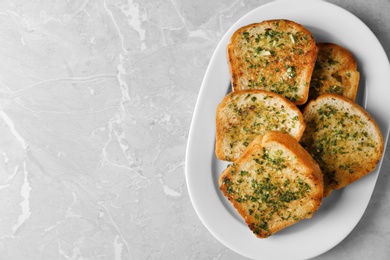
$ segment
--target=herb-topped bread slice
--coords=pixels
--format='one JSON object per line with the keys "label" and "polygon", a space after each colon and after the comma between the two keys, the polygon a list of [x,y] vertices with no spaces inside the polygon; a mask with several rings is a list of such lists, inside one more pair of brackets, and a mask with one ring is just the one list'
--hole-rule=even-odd
{"label": "herb-topped bread slice", "polygon": [[227,48],[228,60],[230,71],[233,90],[254,89],[260,89],[274,92],[283,95],[295,104],[303,104],[307,101],[308,97],[310,81],[316,58],[318,49],[311,33],[301,25],[292,21],[286,20],[267,20],[260,23],[252,24],[248,25],[237,30],[231,38],[231,41]]}
{"label": "herb-topped bread slice", "polygon": [[274,130],[284,132],[289,134],[297,140],[302,136],[305,126],[303,116],[298,108],[285,98],[275,93],[261,90],[242,90],[229,93],[217,107],[216,118],[216,155],[220,160],[233,161],[239,157],[242,152],[257,135],[263,135],[267,132]]}
{"label": "herb-topped bread slice", "polygon": [[294,224],[305,218],[311,218],[321,204],[323,195],[323,176],[318,165],[302,146],[290,135],[279,132],[270,132],[262,136],[258,136],[248,147],[241,156],[222,173],[219,180],[220,189],[233,205],[255,235],[260,238],[265,238],[286,227]]}
{"label": "herb-topped bread slice", "polygon": [[330,93],[343,95],[353,101],[355,100],[359,85],[360,75],[357,69],[357,64],[352,54],[344,48],[338,45],[331,43],[317,43],[319,50],[315,66],[310,84],[309,100],[315,99],[322,94]]}
{"label": "herb-topped bread slice", "polygon": [[309,103],[303,113],[306,124],[306,129],[301,139],[301,143],[318,163],[324,175],[324,195],[326,196],[330,194],[332,190],[339,189],[359,179],[374,170],[382,155],[384,146],[381,132],[373,118],[362,108],[358,105],[345,97],[335,94],[324,94]]}

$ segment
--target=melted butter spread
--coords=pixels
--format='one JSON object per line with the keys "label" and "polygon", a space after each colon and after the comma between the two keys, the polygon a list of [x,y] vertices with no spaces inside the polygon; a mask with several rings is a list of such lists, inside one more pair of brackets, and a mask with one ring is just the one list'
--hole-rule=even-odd
{"label": "melted butter spread", "polygon": [[[307,53],[307,47],[312,39],[310,35],[305,34],[299,31],[295,32],[288,28],[283,21],[275,21],[266,31],[259,32],[256,27],[247,29],[246,31],[242,32],[240,44],[240,51],[243,60],[247,81],[247,88],[259,88],[274,92],[282,95],[294,102],[299,98],[298,91],[298,86],[303,83],[297,81],[297,75],[301,73],[302,66],[296,66],[298,60],[302,61]],[[305,86],[310,83],[304,82]]]}
{"label": "melted butter spread", "polygon": [[365,158],[371,158],[376,152],[377,145],[368,130],[367,122],[358,115],[351,113],[344,109],[339,109],[331,104],[325,104],[317,109],[317,113],[307,123],[305,133],[301,141],[302,144],[318,163],[324,174],[324,182],[329,185],[336,184],[335,172],[343,172],[347,174],[353,174],[357,169],[361,168]]}
{"label": "melted butter spread", "polygon": [[[251,160],[240,166],[234,163],[229,168],[230,172],[230,176],[225,178],[223,182],[230,197],[243,206],[246,210],[248,215],[253,216],[254,220],[250,227],[254,233],[269,232],[268,227],[271,220],[274,222],[301,219],[303,216],[298,216],[296,211],[302,204],[302,200],[311,189],[309,185],[299,177],[291,178],[287,172],[291,170],[292,166],[297,160],[296,156],[284,154],[282,150],[271,150],[263,148],[262,153],[252,154]],[[312,214],[309,211],[308,215]],[[291,206],[293,202],[294,206]]]}
{"label": "melted butter spread", "polygon": [[297,113],[288,112],[283,105],[277,102],[271,102],[267,99],[273,99],[273,96],[265,95],[248,94],[247,96],[243,97],[238,96],[237,98],[231,100],[231,102],[228,106],[230,111],[229,115],[228,124],[226,127],[227,134],[226,135],[233,155],[238,154],[258,135],[263,135],[267,132],[273,130],[291,134],[291,133],[298,128],[299,120]]}

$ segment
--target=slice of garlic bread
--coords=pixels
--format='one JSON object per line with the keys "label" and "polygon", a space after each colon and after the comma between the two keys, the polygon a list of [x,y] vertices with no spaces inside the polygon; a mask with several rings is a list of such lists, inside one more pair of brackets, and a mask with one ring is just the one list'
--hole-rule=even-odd
{"label": "slice of garlic bread", "polygon": [[355,100],[357,94],[360,77],[360,75],[357,69],[357,64],[352,54],[346,49],[339,45],[331,43],[317,43],[319,50],[315,66],[310,84],[309,100],[313,100],[322,94],[330,93],[343,95],[353,101]]}
{"label": "slice of garlic bread", "polygon": [[293,104],[284,97],[272,92],[257,90],[241,90],[229,93],[217,107],[216,118],[216,155],[220,160],[233,161],[239,157],[242,152],[257,135],[264,135],[266,132],[274,130],[281,131],[289,134],[297,140],[301,137],[305,128],[305,124],[300,110]]}
{"label": "slice of garlic bread", "polygon": [[247,89],[260,89],[274,92],[283,95],[295,104],[303,104],[307,101],[308,97],[310,81],[316,58],[318,49],[311,33],[303,26],[295,22],[287,20],[267,20],[262,22],[248,25],[239,29],[232,35],[231,40],[227,48],[227,53],[233,91]]}
{"label": "slice of garlic bread", "polygon": [[309,103],[303,112],[306,124],[306,129],[301,139],[301,143],[318,163],[324,175],[324,195],[328,196],[332,190],[339,189],[359,179],[374,170],[377,164],[382,156],[384,147],[382,135],[375,121],[365,110],[355,103],[345,97],[335,94],[324,94]]}
{"label": "slice of garlic bread", "polygon": [[257,237],[265,238],[284,228],[294,224],[305,218],[311,218],[321,204],[323,195],[323,176],[318,165],[302,146],[290,135],[279,132],[270,132],[262,136],[258,136],[247,148],[242,155],[223,172],[219,179],[220,189],[244,219],[248,226]]}

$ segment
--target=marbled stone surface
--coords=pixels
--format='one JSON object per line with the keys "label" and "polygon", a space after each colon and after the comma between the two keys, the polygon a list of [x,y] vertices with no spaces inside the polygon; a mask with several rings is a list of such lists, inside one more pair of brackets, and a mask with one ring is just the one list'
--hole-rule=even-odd
{"label": "marbled stone surface", "polygon": [[[142,0],[50,1],[0,1],[0,259],[245,259],[219,243],[200,222],[191,204],[187,190],[184,170],[186,145],[193,111],[203,77],[211,56],[219,41],[230,26],[249,11],[269,1]],[[387,259],[390,255],[390,151],[387,151],[375,190],[367,210],[359,223],[349,236],[334,248],[315,259]],[[356,1],[330,0],[355,14],[371,28],[389,55],[390,51],[390,0]]]}

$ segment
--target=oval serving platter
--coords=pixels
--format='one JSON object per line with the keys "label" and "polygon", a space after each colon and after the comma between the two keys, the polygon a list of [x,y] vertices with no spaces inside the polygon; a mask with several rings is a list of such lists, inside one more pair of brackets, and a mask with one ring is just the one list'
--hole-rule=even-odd
{"label": "oval serving platter", "polygon": [[378,164],[376,169],[368,175],[343,189],[334,192],[324,200],[318,212],[309,220],[304,220],[275,234],[267,239],[259,239],[255,237],[235,210],[219,191],[218,178],[228,164],[218,160],[215,155],[215,115],[217,106],[226,94],[231,91],[229,71],[227,62],[226,49],[232,34],[240,27],[270,19],[289,19],[301,24],[311,31],[317,41],[336,43],[349,49],[356,58],[361,76],[356,102],[367,110],[376,120],[382,132],[386,147],[390,123],[390,102],[386,100],[389,96],[390,72],[389,60],[379,41],[367,26],[354,15],[338,6],[322,1],[300,0],[298,1],[277,1],[259,7],[238,20],[225,34],[218,45],[211,59],[203,80],[192,120],[186,154],[186,179],[190,197],[195,210],[202,222],[214,237],[227,247],[243,256],[254,259],[308,259],[319,255],[329,250],[343,240],[353,229],[361,218],[370,200],[380,170],[382,159]]}

